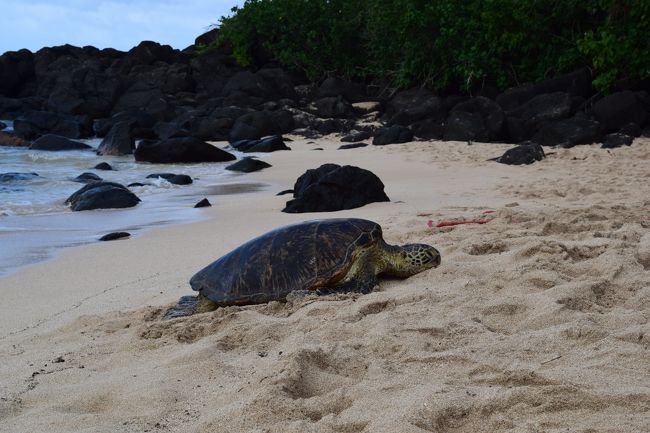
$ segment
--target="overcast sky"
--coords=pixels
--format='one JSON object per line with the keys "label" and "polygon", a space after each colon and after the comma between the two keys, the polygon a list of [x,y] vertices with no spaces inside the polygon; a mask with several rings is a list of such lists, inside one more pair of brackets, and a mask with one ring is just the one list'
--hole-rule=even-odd
{"label": "overcast sky", "polygon": [[196,36],[206,31],[211,24],[216,24],[221,16],[229,15],[232,7],[242,5],[244,0],[0,0],[0,53],[23,48],[35,51],[45,46],[54,46],[68,43],[77,46],[92,45],[98,48],[110,47],[122,50],[128,50],[143,40],[151,40],[177,48],[182,49],[193,43]]}

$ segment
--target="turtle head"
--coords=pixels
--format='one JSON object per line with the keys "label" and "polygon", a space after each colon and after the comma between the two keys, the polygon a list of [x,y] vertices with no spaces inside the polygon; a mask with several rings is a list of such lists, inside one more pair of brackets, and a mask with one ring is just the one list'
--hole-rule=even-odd
{"label": "turtle head", "polygon": [[400,277],[409,277],[425,270],[439,266],[441,262],[441,257],[439,251],[435,248],[426,244],[408,244],[391,248],[391,253],[385,271],[388,274]]}

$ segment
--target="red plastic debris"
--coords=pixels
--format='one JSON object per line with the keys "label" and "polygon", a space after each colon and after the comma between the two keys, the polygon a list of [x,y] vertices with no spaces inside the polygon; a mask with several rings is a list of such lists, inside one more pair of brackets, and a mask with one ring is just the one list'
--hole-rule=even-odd
{"label": "red plastic debris", "polygon": [[482,214],[489,214],[497,212],[494,210],[486,210],[482,212],[484,213]]}
{"label": "red plastic debris", "polygon": [[[439,228],[449,226],[453,226],[467,224],[484,224],[489,222],[491,220],[485,219],[478,219],[476,220],[451,221],[443,221],[435,225],[435,227]],[[433,221],[429,220],[427,225],[431,228],[433,227]]]}

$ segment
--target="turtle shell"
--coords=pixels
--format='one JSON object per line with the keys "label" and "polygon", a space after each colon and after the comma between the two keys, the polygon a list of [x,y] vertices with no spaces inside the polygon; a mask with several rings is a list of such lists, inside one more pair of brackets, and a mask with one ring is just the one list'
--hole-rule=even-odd
{"label": "turtle shell", "polygon": [[191,288],[219,305],[236,305],[258,303],[285,299],[287,294],[295,290],[314,290],[318,288],[334,285],[344,277],[355,260],[354,252],[362,248],[367,248],[382,241],[382,229],[376,222],[360,219],[325,219],[304,222],[276,229],[247,242],[209,265],[194,275],[190,281]]}

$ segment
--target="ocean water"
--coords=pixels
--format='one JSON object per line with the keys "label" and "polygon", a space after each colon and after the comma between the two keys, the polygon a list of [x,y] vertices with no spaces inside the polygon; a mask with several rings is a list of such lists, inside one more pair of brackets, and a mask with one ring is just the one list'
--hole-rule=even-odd
{"label": "ocean water", "polygon": [[[92,150],[56,151],[37,151],[24,148],[0,146],[0,173],[16,172],[36,173],[40,176],[9,182],[0,182],[0,276],[7,275],[24,266],[53,257],[62,248],[94,242],[104,234],[116,231],[126,231],[136,236],[145,229],[168,224],[190,222],[204,218],[205,210],[192,208],[199,200],[220,190],[224,193],[231,191],[243,192],[263,188],[263,185],[248,184],[242,174],[226,171],[225,167],[231,163],[155,164],[135,162],[133,156],[99,156]],[[108,209],[73,212],[64,204],[65,198],[85,185],[71,180],[83,172],[92,172],[104,179],[127,185],[133,181],[150,185],[129,188],[143,201],[134,207],[125,209]],[[173,185],[162,179],[147,179],[146,175],[163,172],[190,175],[194,180],[193,184],[185,186]],[[92,168],[101,161],[108,162],[115,171],[96,170]],[[81,140],[96,149],[102,139]],[[239,157],[238,151],[230,151]]]}

